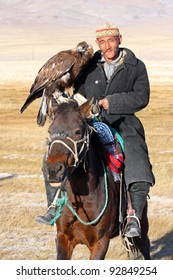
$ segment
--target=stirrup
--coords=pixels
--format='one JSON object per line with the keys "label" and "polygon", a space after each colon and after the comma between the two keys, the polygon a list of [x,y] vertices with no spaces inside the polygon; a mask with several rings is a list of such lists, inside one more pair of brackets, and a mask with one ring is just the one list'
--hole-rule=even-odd
{"label": "stirrup", "polygon": [[[125,226],[124,227],[122,231],[122,235],[129,238],[137,237],[141,237],[141,227],[140,222],[137,216],[135,214],[133,215],[127,215],[127,216],[124,221]],[[135,219],[135,224],[136,222],[137,227],[135,226],[131,228],[130,228],[129,232],[127,231],[128,227],[130,227],[132,222],[133,225],[133,220],[129,222],[127,222],[127,219],[131,218],[129,219]]]}

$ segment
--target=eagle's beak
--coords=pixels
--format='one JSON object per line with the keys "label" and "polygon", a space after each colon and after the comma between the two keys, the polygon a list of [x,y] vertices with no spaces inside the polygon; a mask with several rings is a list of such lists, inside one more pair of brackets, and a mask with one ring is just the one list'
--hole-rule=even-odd
{"label": "eagle's beak", "polygon": [[93,49],[93,47],[94,46],[90,45],[89,44],[88,49]]}
{"label": "eagle's beak", "polygon": [[83,53],[87,50],[81,46],[78,46],[77,48],[77,52],[82,53]]}

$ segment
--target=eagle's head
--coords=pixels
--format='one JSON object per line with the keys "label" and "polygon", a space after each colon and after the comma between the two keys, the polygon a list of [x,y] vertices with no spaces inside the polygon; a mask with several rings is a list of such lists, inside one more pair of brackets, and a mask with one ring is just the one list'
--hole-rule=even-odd
{"label": "eagle's head", "polygon": [[78,44],[76,48],[78,53],[83,54],[87,51],[90,51],[93,55],[93,48],[90,44],[89,46],[85,41],[83,41],[79,43]]}

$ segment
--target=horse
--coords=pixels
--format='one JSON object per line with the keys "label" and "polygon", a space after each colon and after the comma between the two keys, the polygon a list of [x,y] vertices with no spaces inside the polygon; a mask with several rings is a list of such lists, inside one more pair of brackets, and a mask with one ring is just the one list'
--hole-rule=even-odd
{"label": "horse", "polygon": [[[48,130],[49,136],[48,145],[44,165],[47,182],[59,190],[56,201],[66,200],[55,223],[57,232],[56,241],[57,260],[71,260],[74,248],[78,244],[85,244],[89,250],[90,256],[90,260],[104,260],[109,247],[110,240],[120,234],[119,217],[120,191],[120,181],[114,182],[113,176],[109,167],[105,164],[101,158],[100,145],[97,133],[92,127],[89,118],[92,106],[92,99],[79,106],[75,100],[71,100],[67,103],[61,103],[56,110],[53,120]],[[133,245],[142,255],[143,259],[150,259],[150,244],[148,234],[147,204],[144,209],[143,217],[141,223],[141,238],[135,236]]]}

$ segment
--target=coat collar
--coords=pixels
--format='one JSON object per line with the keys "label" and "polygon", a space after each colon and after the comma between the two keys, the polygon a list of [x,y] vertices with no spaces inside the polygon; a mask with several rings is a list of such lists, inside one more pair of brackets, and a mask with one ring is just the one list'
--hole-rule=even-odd
{"label": "coat collar", "polygon": [[[119,65],[123,64],[124,63],[135,65],[137,64],[137,59],[134,53],[130,50],[126,48],[120,48],[120,49],[123,53],[123,54],[120,60],[119,61]],[[102,54],[100,50],[99,50],[97,51],[96,51],[93,57],[93,59],[96,63],[100,63],[104,62],[104,59],[102,59]]]}

